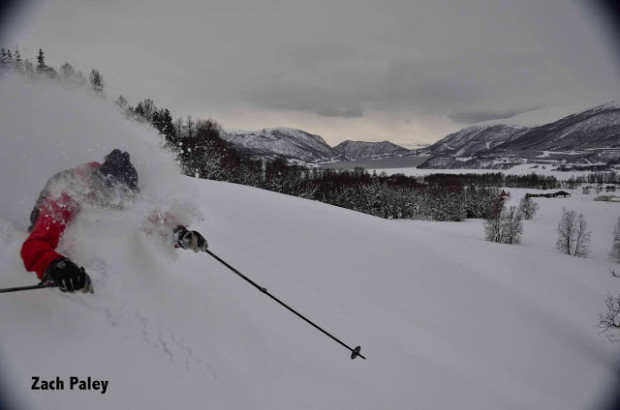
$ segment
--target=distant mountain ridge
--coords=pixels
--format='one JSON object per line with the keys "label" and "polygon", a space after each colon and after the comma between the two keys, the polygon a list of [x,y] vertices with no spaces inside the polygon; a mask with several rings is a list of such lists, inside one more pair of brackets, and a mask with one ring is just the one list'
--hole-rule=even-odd
{"label": "distant mountain ridge", "polygon": [[321,136],[309,133],[302,130],[289,128],[267,128],[256,131],[226,130],[221,136],[227,141],[239,152],[254,158],[272,159],[279,157],[291,161],[297,161],[305,163],[321,163],[362,159],[377,159],[410,155],[416,152],[386,141],[380,142],[345,141],[334,147],[330,147]]}
{"label": "distant mountain ridge", "polygon": [[585,164],[612,162],[620,159],[620,107],[612,103],[599,106],[568,116],[547,124],[531,127],[516,125],[480,125],[468,127],[447,136],[424,150],[431,158],[419,167],[426,168],[505,168],[530,160],[560,161],[565,160]]}
{"label": "distant mountain ridge", "polygon": [[580,113],[574,114],[549,124],[533,128],[518,137],[501,144],[496,148],[506,150],[551,150],[555,151],[564,150],[583,150],[601,148],[620,148],[620,107],[613,105],[603,105]]}
{"label": "distant mountain ridge", "polygon": [[291,162],[317,164],[343,161],[372,160],[416,156],[430,156],[427,162],[419,166],[423,168],[507,168],[527,161],[552,162],[569,161],[584,164],[620,162],[620,107],[611,103],[566,116],[546,124],[528,125],[507,119],[503,124],[497,120],[467,127],[448,135],[430,146],[419,149],[409,149],[388,141],[372,142],[346,140],[334,147],[329,146],[321,136],[292,128],[267,128],[256,131],[226,130],[222,136],[236,150],[251,157],[271,160],[279,157]]}
{"label": "distant mountain ridge", "polygon": [[408,155],[411,155],[414,151],[405,148],[388,141],[376,142],[355,141],[347,140],[337,145],[334,150],[350,160],[361,159],[380,159],[388,157],[396,157]]}
{"label": "distant mountain ridge", "polygon": [[321,136],[309,133],[301,130],[288,128],[267,128],[256,131],[227,130],[223,133],[222,137],[231,144],[234,149],[243,154],[256,158],[272,159],[279,157],[289,160],[293,160],[310,163],[317,163],[337,160],[341,156],[334,149],[327,144]]}
{"label": "distant mountain ridge", "polygon": [[458,157],[465,156],[470,156],[478,152],[492,149],[506,142],[517,138],[524,134],[528,129],[528,127],[504,125],[495,125],[491,126],[473,126],[465,128],[455,133],[450,134],[434,144],[427,149],[431,155],[441,155]]}

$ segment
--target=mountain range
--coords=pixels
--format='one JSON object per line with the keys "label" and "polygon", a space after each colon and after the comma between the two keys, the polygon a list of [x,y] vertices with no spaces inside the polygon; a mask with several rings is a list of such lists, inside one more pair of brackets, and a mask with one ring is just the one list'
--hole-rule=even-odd
{"label": "mountain range", "polygon": [[620,162],[620,106],[610,103],[569,115],[548,123],[534,125],[521,123],[517,120],[508,119],[503,123],[498,121],[482,123],[464,128],[443,138],[430,146],[419,149],[408,149],[387,141],[379,142],[345,141],[331,148],[321,136],[290,128],[273,128],[256,131],[226,131],[223,136],[236,150],[254,157],[271,159],[281,157],[289,161],[305,163],[321,163],[415,156],[429,156],[428,160],[419,167],[426,168],[507,168],[525,162],[567,162],[584,165],[607,164]]}
{"label": "mountain range", "polygon": [[236,151],[254,158],[262,158],[270,160],[279,157],[293,162],[310,163],[323,163],[341,161],[352,161],[360,159],[377,159],[397,157],[415,154],[416,150],[411,150],[387,141],[377,142],[352,141],[347,140],[334,147],[329,146],[321,136],[309,133],[298,129],[286,128],[266,128],[256,131],[227,130],[223,133],[222,137],[229,142]]}
{"label": "mountain range", "polygon": [[430,157],[420,168],[508,168],[526,162],[565,164],[572,166],[595,168],[605,167],[620,161],[620,107],[614,104],[605,104],[575,114],[569,115],[550,123],[537,126],[528,126],[509,124],[496,124],[471,126],[449,135],[420,152]]}
{"label": "mountain range", "polygon": [[272,160],[278,157],[294,162],[315,163],[327,162],[341,159],[339,154],[331,147],[320,136],[296,129],[286,128],[267,128],[255,131],[226,130],[222,136],[234,149],[241,153],[254,158],[261,158]]}

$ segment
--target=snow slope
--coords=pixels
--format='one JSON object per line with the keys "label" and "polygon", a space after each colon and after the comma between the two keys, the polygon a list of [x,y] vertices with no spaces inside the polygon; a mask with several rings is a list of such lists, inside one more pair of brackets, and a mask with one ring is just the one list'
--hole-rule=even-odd
{"label": "snow slope", "polygon": [[[131,152],[143,184],[142,195],[123,211],[84,209],[68,229],[60,248],[87,269],[94,281],[95,295],[66,294],[50,289],[0,295],[0,372],[11,399],[24,409],[197,408],[232,409],[580,409],[596,407],[615,381],[617,349],[593,328],[608,291],[620,289],[620,282],[609,275],[603,258],[578,259],[536,246],[495,245],[483,241],[481,223],[439,224],[411,221],[389,221],[310,201],[231,184],[193,179],[179,175],[170,155],[158,149],[159,138],[153,132],[122,119],[109,104],[51,84],[30,84],[0,80],[0,121],[2,125],[0,235],[1,287],[35,284],[35,275],[24,271],[19,255],[30,207],[48,175],[88,160],[99,159],[113,146],[122,145]],[[166,249],[156,236],[144,234],[143,223],[156,208],[187,217],[185,223],[207,235],[211,250],[351,346],[360,345],[368,360],[350,360],[348,352],[234,275],[207,255]],[[33,375],[49,380],[74,376],[109,381],[108,391],[30,391]]]}
{"label": "snow slope", "polygon": [[[585,111],[591,108],[590,106],[568,105],[562,106],[552,106],[526,111],[508,118],[504,118],[480,122],[475,124],[475,126],[483,127],[487,126],[504,125],[527,127],[534,127],[552,123],[573,114]],[[614,105],[610,103],[606,105]]]}

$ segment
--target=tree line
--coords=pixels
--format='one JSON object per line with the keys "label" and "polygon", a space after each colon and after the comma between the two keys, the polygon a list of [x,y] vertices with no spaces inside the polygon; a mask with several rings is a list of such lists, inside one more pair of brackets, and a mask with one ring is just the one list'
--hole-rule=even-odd
{"label": "tree line", "polygon": [[36,64],[28,58],[23,58],[18,48],[15,48],[13,52],[10,49],[0,48],[0,76],[9,73],[15,73],[23,75],[33,79],[36,78],[53,79],[62,81],[68,83],[83,86],[89,86],[96,94],[103,95],[104,87],[103,75],[96,69],[92,69],[88,77],[67,62],[62,65],[58,70],[47,64],[45,52],[40,48],[36,60]]}
{"label": "tree line", "polygon": [[214,120],[195,119],[190,116],[173,119],[169,109],[157,106],[149,97],[132,107],[122,95],[117,101],[117,105],[127,116],[150,123],[163,135],[166,146],[175,152],[184,174],[199,178],[232,182],[305,198],[389,219],[419,219],[441,221],[462,221],[468,218],[487,218],[494,214],[500,194],[497,187],[508,186],[545,189],[560,186],[555,177],[538,175],[512,176],[499,173],[458,175],[442,174],[429,175],[422,180],[400,174],[389,175],[371,173],[361,168],[342,170],[311,168],[288,164],[286,160],[278,157],[272,160],[256,160],[241,154],[233,149],[227,141],[222,138],[223,127]]}

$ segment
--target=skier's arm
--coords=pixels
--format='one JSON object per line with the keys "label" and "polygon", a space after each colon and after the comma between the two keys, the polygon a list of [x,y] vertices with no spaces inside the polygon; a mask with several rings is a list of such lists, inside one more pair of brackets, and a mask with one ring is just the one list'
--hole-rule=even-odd
{"label": "skier's arm", "polygon": [[21,254],[26,270],[36,272],[37,276],[42,280],[45,272],[50,263],[63,256],[55,251],[61,236],[65,228],[77,211],[77,207],[74,201],[68,195],[64,194],[60,198],[56,199],[47,198],[43,203],[36,223],[31,233],[24,243],[21,250]]}
{"label": "skier's arm", "polygon": [[196,231],[188,230],[180,221],[177,217],[168,212],[155,211],[148,220],[145,231],[149,234],[153,233],[157,233],[168,242],[170,242],[175,248],[190,249],[197,252],[206,250],[208,245],[206,240],[201,234]]}
{"label": "skier's arm", "polygon": [[191,231],[181,225],[176,226],[173,231],[174,237],[174,241],[175,245],[184,249],[190,249],[196,252],[204,251],[208,248],[208,244],[206,240],[199,232],[195,231]]}

